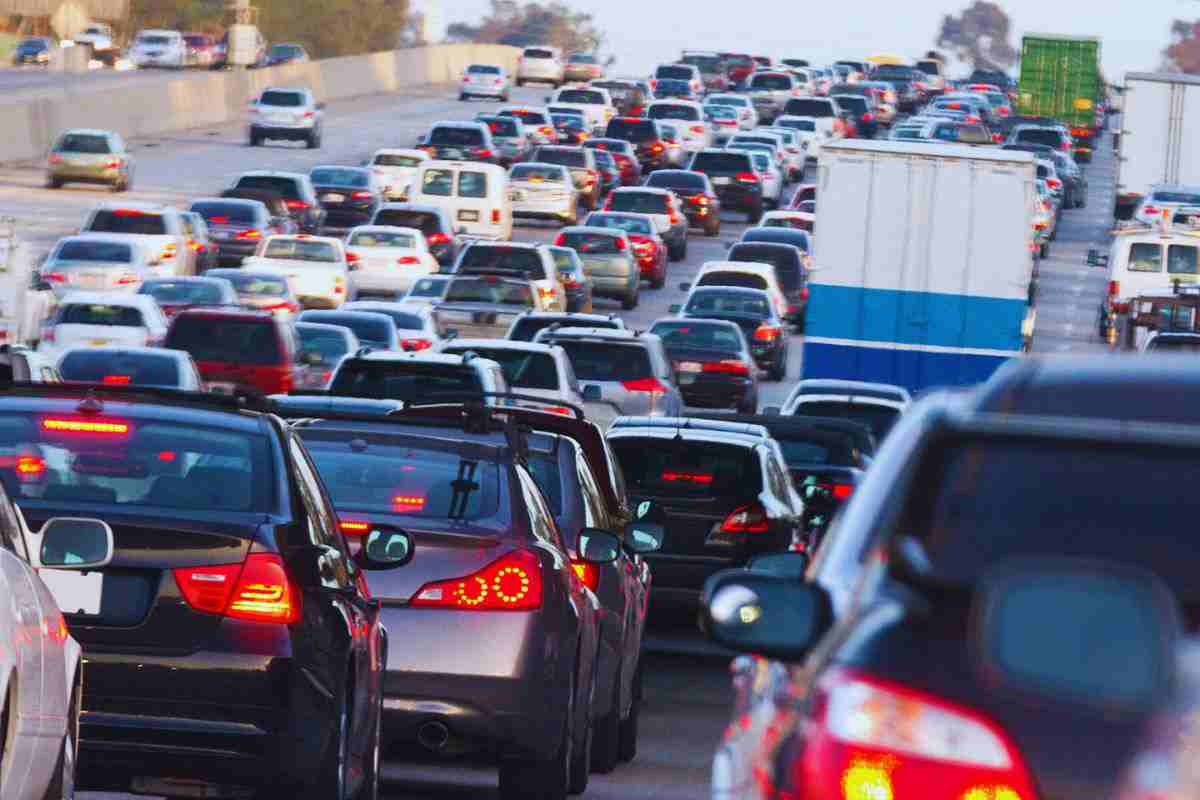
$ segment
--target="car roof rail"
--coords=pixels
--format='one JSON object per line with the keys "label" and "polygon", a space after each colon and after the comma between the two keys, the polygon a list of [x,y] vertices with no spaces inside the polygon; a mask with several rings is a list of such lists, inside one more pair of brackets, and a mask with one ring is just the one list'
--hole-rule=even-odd
{"label": "car roof rail", "polygon": [[80,382],[34,383],[13,381],[0,383],[0,393],[9,392],[32,396],[58,397],[64,399],[78,396],[81,402],[102,403],[105,397],[117,402],[131,402],[139,400],[174,404],[185,404],[191,407],[213,410],[271,412],[272,403],[264,394],[255,390],[241,390],[229,395],[206,392],[198,392],[159,387],[133,386],[118,386]]}
{"label": "car roof rail", "polygon": [[764,425],[689,417],[669,417],[619,416],[611,423],[609,429],[628,428],[649,428],[675,430],[680,434],[684,430],[690,430],[733,433],[763,439],[772,438],[769,431]]}
{"label": "car roof rail", "polygon": [[455,403],[454,397],[462,398],[457,402],[494,399],[508,400],[523,404],[534,404],[539,407],[531,407],[527,405],[508,405],[488,406],[493,412],[502,413],[509,408],[521,408],[526,410],[557,414],[563,416],[571,416],[578,420],[584,420],[586,416],[584,410],[579,406],[564,400],[550,399],[545,397],[527,393],[478,391],[452,392],[439,393],[439,397],[448,399],[431,399],[427,401],[419,400],[405,403],[404,410]]}

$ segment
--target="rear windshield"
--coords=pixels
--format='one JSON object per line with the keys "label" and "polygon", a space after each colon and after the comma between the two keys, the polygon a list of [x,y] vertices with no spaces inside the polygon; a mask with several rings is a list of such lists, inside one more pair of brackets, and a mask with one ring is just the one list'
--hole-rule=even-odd
{"label": "rear windshield", "polygon": [[680,321],[657,322],[650,331],[659,336],[667,350],[688,348],[695,349],[711,350],[733,354],[741,354],[743,350],[742,338],[735,327],[690,320]]}
{"label": "rear windshield", "polygon": [[471,302],[530,307],[534,305],[532,292],[528,284],[519,281],[505,280],[485,275],[475,278],[457,278],[452,281],[445,296],[445,303],[462,302]]}
{"label": "rear windshield", "polygon": [[171,349],[187,351],[198,362],[239,362],[260,365],[279,364],[285,360],[280,339],[272,321],[219,318],[193,317],[181,315],[174,322],[163,345]]}
{"label": "rear windshield", "polygon": [[610,138],[592,139],[583,146],[594,151],[607,151],[611,153],[622,154],[628,156],[632,154],[632,145],[631,140]]}
{"label": "rear windshield", "polygon": [[415,156],[407,155],[382,153],[374,155],[373,164],[380,166],[399,167],[417,167],[424,159]]}
{"label": "rear windshield", "polygon": [[349,339],[340,331],[333,331],[301,323],[296,326],[301,352],[318,353],[321,357],[323,366],[335,363],[349,352]]}
{"label": "rear windshield", "polygon": [[179,372],[177,360],[173,357],[149,353],[128,355],[85,349],[69,351],[59,363],[59,372],[64,380],[71,381],[117,385],[147,386],[173,388],[179,385]]}
{"label": "rear windshield", "polygon": [[850,403],[842,401],[814,401],[798,403],[794,412],[796,416],[832,417],[849,419],[862,424],[869,428],[877,439],[881,441],[886,435],[899,417],[901,413],[898,409],[886,406],[872,404]]}
{"label": "rear windshield", "polygon": [[510,116],[521,119],[524,123],[536,126],[547,124],[546,112],[542,112],[525,110],[505,110],[498,113],[501,116]]}
{"label": "rear windshield", "polygon": [[362,170],[341,168],[317,168],[310,171],[310,179],[314,185],[361,187],[366,187],[369,182],[368,173]]}
{"label": "rear windshield", "polygon": [[627,487],[631,493],[672,497],[752,497],[761,493],[761,469],[755,452],[748,447],[692,440],[674,447],[669,439],[621,437],[610,441],[624,473]]}
{"label": "rear windshield", "polygon": [[523,57],[530,59],[552,59],[556,57],[553,52],[549,50],[537,48],[528,48],[523,51]]}
{"label": "rear windshield", "polygon": [[868,102],[865,97],[841,95],[836,98],[839,104],[843,109],[851,111],[855,113],[866,113],[869,109]]}
{"label": "rear windshield", "polygon": [[512,181],[545,182],[566,183],[571,179],[559,165],[549,166],[541,166],[537,164],[517,164],[512,167],[510,177]]}
{"label": "rear windshield", "polygon": [[364,248],[380,247],[395,248],[416,248],[416,240],[414,234],[383,231],[357,231],[352,233],[347,242],[349,246]]}
{"label": "rear windshield", "polygon": [[1062,139],[1062,133],[1055,129],[1048,129],[1027,128],[1016,131],[1015,141],[1022,142],[1040,144],[1056,147],[1060,146]]}
{"label": "rear windshield", "polygon": [[621,139],[632,142],[640,142],[655,139],[658,135],[655,124],[649,120],[637,120],[621,118],[615,118],[609,121],[605,133],[605,137]]}
{"label": "rear windshield", "polygon": [[603,255],[616,254],[624,250],[618,237],[598,233],[578,232],[569,232],[561,235],[562,245],[575,249],[580,255]]}
{"label": "rear windshield", "polygon": [[243,189],[263,189],[276,192],[286,199],[303,199],[298,180],[293,178],[277,176],[251,175],[240,178],[236,184],[236,188]]}
{"label": "rear windshield", "polygon": [[352,360],[344,363],[335,376],[329,393],[338,396],[401,400],[408,402],[433,398],[469,395],[477,396],[483,389],[473,368],[450,364],[439,364],[416,362],[397,362]]}
{"label": "rear windshield", "polygon": [[305,95],[297,92],[271,91],[265,91],[260,98],[260,104],[281,107],[299,107],[305,104]]}
{"label": "rear windshield", "polygon": [[515,119],[507,117],[496,117],[485,120],[487,125],[494,136],[510,137],[514,137],[518,135],[518,125]]}
{"label": "rear windshield", "polygon": [[112,210],[101,209],[95,212],[87,229],[91,232],[116,233],[142,235],[167,235],[168,231],[163,214],[120,209]]}
{"label": "rear windshield", "polygon": [[288,288],[285,278],[252,273],[248,274],[241,274],[237,271],[230,271],[219,276],[230,281],[239,294],[261,296],[282,296],[287,294]]}
{"label": "rear windshield", "polygon": [[659,81],[656,91],[656,95],[660,97],[686,97],[691,95],[691,89],[690,84],[687,80],[664,79]]}
{"label": "rear windshield", "polygon": [[691,66],[667,65],[660,65],[655,72],[655,77],[659,79],[671,79],[688,81],[694,78],[694,72]]}
{"label": "rear windshield", "polygon": [[732,173],[753,171],[749,155],[745,153],[729,152],[713,152],[703,151],[696,154],[691,163],[691,170],[706,173]]}
{"label": "rear windshield", "polygon": [[143,327],[145,324],[141,310],[134,307],[102,304],[72,303],[61,307],[57,320],[57,324],[95,325],[125,327]]}
{"label": "rear windshield", "polygon": [[220,286],[206,281],[155,281],[144,284],[138,292],[142,294],[147,294],[153,297],[160,303],[216,304],[222,302],[225,298]]}
{"label": "rear windshield", "polygon": [[677,174],[665,175],[661,173],[652,173],[647,181],[646,185],[651,187],[671,189],[690,193],[706,191],[706,182],[704,177],[698,174]]}
{"label": "rear windshield", "polygon": [[427,236],[442,232],[440,216],[436,213],[410,210],[385,208],[378,211],[372,221],[373,225],[413,228],[420,230]]}
{"label": "rear windshield", "polygon": [[[600,227],[621,230],[631,234],[650,235],[654,232],[650,220],[645,218],[604,214],[596,214],[589,217],[587,221],[587,227]],[[614,210],[624,211],[627,209],[616,209],[614,204]],[[661,207],[655,213],[662,213]]]}
{"label": "rear windshield", "polygon": [[256,221],[255,207],[245,203],[230,203],[201,202],[192,204],[190,210],[204,218],[209,225],[253,225]]}
{"label": "rear windshield", "polygon": [[[713,291],[696,291],[685,307],[687,313],[696,315],[711,314],[743,316],[766,318],[770,312],[768,300],[764,297],[748,293]],[[747,278],[753,278],[758,276],[743,276]],[[700,285],[713,285],[706,282]]]}
{"label": "rear windshield", "polygon": [[107,137],[103,136],[87,134],[66,134],[59,141],[55,148],[56,152],[88,154],[107,154],[111,152]]}
{"label": "rear windshield", "polygon": [[644,347],[606,342],[592,342],[555,339],[554,343],[560,346],[566,351],[578,379],[589,381],[613,381],[618,382],[650,377],[654,375],[649,354]]}
{"label": "rear windshield", "polygon": [[263,257],[309,262],[326,263],[335,263],[339,261],[338,250],[332,243],[292,238],[274,238],[267,242]]}
{"label": "rear windshield", "polygon": [[754,75],[750,84],[750,89],[781,90],[788,90],[792,89],[792,81],[788,76],[776,74]]}
{"label": "rear windshield", "polygon": [[133,259],[132,247],[123,243],[75,240],[63,243],[55,255],[56,260],[69,261],[85,261],[130,263]]}
{"label": "rear windshield", "polygon": [[819,118],[826,118],[834,116],[832,103],[825,100],[794,98],[787,102],[784,113],[790,115]]}
{"label": "rear windshield", "polygon": [[667,104],[655,104],[648,109],[647,116],[652,119],[673,119],[689,121],[698,121],[702,119],[701,111],[697,108],[690,106]]}
{"label": "rear windshield", "polygon": [[554,113],[550,116],[555,127],[561,130],[572,130],[581,131],[586,129],[586,124],[582,116],[563,113]]}
{"label": "rear windshield", "polygon": [[449,127],[434,127],[427,142],[432,145],[465,146],[481,146],[484,142],[483,132],[477,128]]}
{"label": "rear windshield", "polygon": [[498,66],[488,65],[471,65],[467,68],[467,72],[471,74],[483,74],[498,75],[502,73]]}
{"label": "rear windshield", "polygon": [[41,469],[36,474],[24,473],[18,481],[11,466],[0,470],[0,477],[12,497],[52,502],[156,507],[174,509],[230,511],[264,513],[269,511],[273,485],[267,440],[264,436],[185,424],[177,419],[161,422],[119,419],[103,433],[80,434],[68,429],[73,425],[97,421],[68,415],[20,415],[0,415],[0,449],[30,453]]}
{"label": "rear windshield", "polygon": [[1193,205],[1200,206],[1200,194],[1180,191],[1158,190],[1153,193],[1151,198],[1153,202],[1174,204]]}
{"label": "rear windshield", "polygon": [[564,103],[592,104],[607,105],[604,94],[599,91],[577,89],[571,90],[562,90],[558,95],[555,102]]}
{"label": "rear windshield", "polygon": [[444,348],[442,352],[461,355],[469,350],[484,358],[499,362],[509,387],[544,390],[557,390],[559,386],[557,369],[554,359],[545,353],[525,352],[513,349],[472,348],[459,347],[455,348]]}
{"label": "rear windshield", "polygon": [[530,248],[501,245],[481,245],[477,244],[468,247],[461,255],[455,271],[471,270],[476,272],[492,269],[517,270],[527,275],[531,280],[543,280],[547,279],[540,251]]}
{"label": "rear windshield", "polygon": [[[570,325],[570,319],[557,317],[526,317],[515,323],[507,338],[516,341],[533,341],[539,332],[553,325]],[[617,330],[620,326],[618,322],[609,320],[587,320],[586,327]]]}
{"label": "rear windshield", "polygon": [[728,286],[764,290],[768,289],[768,283],[763,276],[751,273],[735,271],[714,271],[704,274],[698,281],[696,286]]}
{"label": "rear windshield", "polygon": [[365,314],[351,313],[344,314],[328,314],[304,315],[301,320],[344,327],[352,331],[363,344],[389,346],[392,342],[395,327],[390,319],[375,319],[374,315],[369,316]]}
{"label": "rear windshield", "polygon": [[497,463],[464,458],[455,453],[414,446],[411,438],[372,432],[366,447],[360,435],[306,427],[299,433],[339,513],[356,512],[367,514],[400,514],[416,518],[478,521],[495,515],[499,507],[500,470]]}
{"label": "rear windshield", "polygon": [[919,70],[927,75],[939,75],[941,71],[941,67],[940,62],[933,60],[922,60],[916,62],[915,67]]}
{"label": "rear windshield", "polygon": [[585,151],[581,148],[568,148],[558,149],[540,148],[535,154],[535,158],[538,162],[556,164],[570,167],[582,168],[588,166]]}
{"label": "rear windshield", "polygon": [[669,213],[670,198],[657,192],[634,192],[621,191],[612,193],[608,208],[615,211],[644,214],[664,214]]}
{"label": "rear windshield", "polygon": [[727,259],[731,261],[769,263],[775,267],[776,275],[785,290],[796,288],[801,280],[801,267],[798,254],[783,246],[776,247],[748,244],[739,244],[730,249]]}

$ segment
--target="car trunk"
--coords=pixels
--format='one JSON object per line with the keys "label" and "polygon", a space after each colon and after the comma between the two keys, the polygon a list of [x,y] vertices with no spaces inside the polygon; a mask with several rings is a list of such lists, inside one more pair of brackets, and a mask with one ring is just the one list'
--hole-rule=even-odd
{"label": "car trunk", "polygon": [[63,282],[68,288],[88,291],[102,291],[126,288],[132,290],[140,280],[133,267],[129,262],[71,261],[73,262],[54,262],[46,271],[46,275],[59,274],[64,278]]}
{"label": "car trunk", "polygon": [[631,268],[628,262],[624,256],[615,254],[603,255],[580,254],[585,273],[592,278],[626,278]]}
{"label": "car trunk", "polygon": [[434,318],[440,333],[443,337],[455,330],[457,338],[504,339],[512,323],[520,314],[530,311],[531,307],[515,306],[501,306],[494,304],[482,303],[457,302],[439,305],[434,308]]}
{"label": "car trunk", "polygon": [[694,387],[698,383],[703,384],[708,377],[718,376],[724,384],[729,378],[729,373],[705,373],[703,369],[705,364],[714,364],[729,360],[741,360],[740,354],[708,348],[673,346],[667,349],[667,354],[672,363],[677,383],[681,389]]}
{"label": "car trunk", "polygon": [[397,525],[411,534],[421,555],[403,569],[371,572],[367,577],[372,596],[386,603],[407,603],[420,588],[427,583],[463,577],[478,571],[499,558],[512,549],[512,545],[494,531],[463,525],[459,532],[436,532],[426,529],[414,528],[414,519],[403,515],[358,515],[350,509],[338,508],[339,516],[344,520],[366,520]]}
{"label": "car trunk", "polygon": [[317,185],[314,190],[322,207],[327,210],[342,211],[365,210],[371,206],[373,198],[370,192],[359,186]]}
{"label": "car trunk", "polygon": [[59,324],[54,327],[54,344],[61,348],[73,346],[144,346],[148,344],[148,330],[144,327],[110,325],[72,324]]}

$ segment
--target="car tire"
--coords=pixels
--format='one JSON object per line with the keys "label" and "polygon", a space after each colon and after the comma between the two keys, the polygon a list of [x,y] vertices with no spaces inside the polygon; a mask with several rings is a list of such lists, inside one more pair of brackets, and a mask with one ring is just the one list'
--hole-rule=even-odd
{"label": "car tire", "polygon": [[719,218],[715,218],[715,221],[706,224],[704,231],[705,236],[710,237],[717,237],[720,233],[720,222]]}
{"label": "car tire", "polygon": [[619,761],[620,733],[620,704],[619,700],[620,684],[620,665],[618,665],[613,681],[615,695],[612,708],[606,713],[593,720],[591,770],[598,774],[609,774],[615,769]]}
{"label": "car tire", "polygon": [[[640,708],[643,674],[640,660],[635,672],[632,692],[633,696],[630,712],[627,718],[621,721],[619,728],[618,758],[623,763],[628,763],[636,759],[638,744]],[[750,411],[745,413],[755,413],[753,406]]]}
{"label": "car tire", "polygon": [[786,378],[787,370],[787,355],[786,350],[768,370],[768,374],[771,380],[777,382],[781,382]]}
{"label": "car tire", "polygon": [[44,795],[44,800],[61,800],[74,797],[75,791],[75,776],[78,753],[78,739],[81,703],[81,678],[76,676],[72,689],[68,710],[67,729],[63,738],[53,775]]}
{"label": "car tire", "polygon": [[573,696],[574,690],[574,677],[572,677],[567,717],[557,750],[549,759],[541,760],[502,763],[499,772],[499,783],[500,795],[503,800],[566,800],[571,782],[570,768],[573,761],[571,750],[571,736],[574,708]]}
{"label": "car tire", "polygon": [[523,79],[517,78],[515,82],[516,86],[518,87],[522,87],[525,85],[525,81]]}
{"label": "car tire", "polygon": [[308,149],[318,149],[321,145],[321,135],[318,129],[310,132],[306,138],[306,145]]}
{"label": "car tire", "polygon": [[637,287],[629,291],[622,299],[622,309],[627,311],[637,308],[639,301],[639,295]]}
{"label": "car tire", "polygon": [[760,205],[747,212],[747,222],[751,225],[756,225],[760,220],[764,211]]}
{"label": "car tire", "polygon": [[251,130],[248,136],[248,146],[252,148],[260,145],[262,140],[260,136],[255,131]]}

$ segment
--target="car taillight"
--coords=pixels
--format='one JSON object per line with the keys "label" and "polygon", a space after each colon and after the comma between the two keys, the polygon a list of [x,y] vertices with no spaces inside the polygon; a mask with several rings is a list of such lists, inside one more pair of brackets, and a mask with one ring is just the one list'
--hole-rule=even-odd
{"label": "car taillight", "polygon": [[650,149],[653,154],[659,154],[664,150],[664,146],[661,142],[655,141],[650,145]]}
{"label": "car taillight", "polygon": [[749,172],[744,172],[742,173],[738,173],[734,179],[740,183],[751,184],[756,184],[760,181],[756,174]]}
{"label": "car taillight", "polygon": [[430,339],[422,338],[410,338],[401,340],[401,346],[404,351],[411,352],[423,350],[430,348],[433,343]]}
{"label": "car taillight", "polygon": [[415,256],[402,256],[397,259],[397,264],[402,266],[405,265],[420,264],[420,259]]}
{"label": "car taillight", "polygon": [[560,247],[566,246],[566,237],[564,233],[559,233],[554,240],[554,245]]}
{"label": "car taillight", "polygon": [[740,360],[730,359],[726,359],[715,362],[705,362],[702,367],[703,373],[731,374],[729,375],[749,376],[750,372],[749,366]]}
{"label": "car taillight", "polygon": [[753,337],[755,341],[761,341],[769,342],[774,341],[779,338],[782,332],[779,327],[766,325],[762,325],[755,330]]}
{"label": "car taillight", "polygon": [[48,159],[48,164],[55,165],[64,163],[64,159],[60,155],[56,154],[51,154]]}
{"label": "car taillight", "polygon": [[341,520],[339,526],[342,533],[347,536],[362,536],[368,533],[371,528],[371,524],[364,521]]}
{"label": "car taillight", "polygon": [[20,455],[12,463],[12,467],[17,475],[19,481],[27,483],[37,481],[45,476],[47,469],[44,459],[35,455]]}
{"label": "car taillight", "polygon": [[494,155],[492,150],[488,148],[484,148],[480,148],[476,148],[473,152],[477,158],[490,158]]}
{"label": "car taillight", "polygon": [[1051,188],[1058,188],[1062,186],[1061,181],[1055,178],[1047,178],[1046,181],[1047,185]]}
{"label": "car taillight", "polygon": [[637,240],[631,240],[633,249],[636,253],[643,256],[653,254],[655,250],[655,245],[651,240],[639,239]]}
{"label": "car taillight", "polygon": [[111,159],[106,161],[104,165],[105,169],[116,169],[120,167],[121,163],[119,159]]}
{"label": "car taillight", "polygon": [[136,283],[138,279],[137,276],[131,273],[126,273],[117,278],[116,285],[123,286],[132,285]]}
{"label": "car taillight", "polygon": [[597,173],[593,170],[587,170],[587,176],[585,182],[586,186],[590,187],[595,185],[597,178]]}
{"label": "car taillight", "polygon": [[997,800],[1031,800],[1037,796],[1027,769],[1001,729],[979,713],[903,685],[850,670],[835,670],[820,681],[813,703],[814,717],[806,734],[803,754],[792,763],[792,790],[799,795],[815,797],[843,797],[849,800],[886,797],[985,797]]}
{"label": "car taillight", "polygon": [[351,194],[351,198],[357,200],[369,200],[373,198],[373,193],[366,191],[356,191]]}
{"label": "car taillight", "polygon": [[642,378],[623,381],[621,386],[628,391],[645,392],[656,394],[666,394],[667,388],[655,377]]}
{"label": "car taillight", "polygon": [[853,484],[839,483],[824,483],[819,486],[829,492],[832,497],[840,502],[844,502],[852,495],[855,488]]}
{"label": "car taillight", "polygon": [[862,115],[862,122],[870,122],[874,120],[874,116],[871,112],[867,112]]}
{"label": "car taillight", "polygon": [[769,526],[765,510],[760,503],[756,502],[739,507],[729,514],[722,523],[720,530],[725,533],[757,533],[768,532]]}
{"label": "car taillight", "polygon": [[449,243],[451,241],[450,237],[446,234],[440,232],[431,234],[426,237],[427,245],[431,247],[436,245]]}
{"label": "car taillight", "polygon": [[301,594],[288,577],[281,556],[271,553],[251,553],[243,563],[173,569],[176,582],[185,601],[195,610],[247,621],[292,624],[299,620]]}
{"label": "car taillight", "polygon": [[702,134],[706,131],[703,125],[691,125],[690,128],[691,132],[698,134]]}
{"label": "car taillight", "polygon": [[599,576],[599,571],[597,565],[577,559],[571,559],[571,565],[576,575],[582,583],[594,592],[598,590]]}
{"label": "car taillight", "polygon": [[1113,280],[1108,283],[1107,293],[1110,298],[1119,296],[1120,290],[1120,281]]}
{"label": "car taillight", "polygon": [[260,231],[256,229],[249,229],[238,232],[235,236],[236,239],[244,241],[257,241],[261,239],[262,235]]}
{"label": "car taillight", "polygon": [[695,195],[687,198],[687,200],[690,204],[701,206],[706,206],[710,204],[709,198],[705,195]]}
{"label": "car taillight", "polygon": [[528,550],[515,550],[473,574],[449,580],[426,583],[415,593],[409,603],[413,607],[443,608],[484,611],[529,610],[540,608],[542,604],[542,584],[541,565],[537,556]]}
{"label": "car taillight", "polygon": [[300,200],[289,199],[284,202],[288,208],[292,210],[303,210],[309,208],[309,204],[307,202]]}
{"label": "car taillight", "polygon": [[491,212],[491,222],[493,225],[497,225],[501,223],[501,211],[497,208],[493,208]]}
{"label": "car taillight", "polygon": [[1070,142],[1064,139],[1060,144],[1060,148],[1064,151],[1069,151],[1071,146]]}
{"label": "car taillight", "polygon": [[543,126],[538,129],[541,134],[545,136],[549,137],[554,135],[554,131],[553,127],[549,126]]}
{"label": "car taillight", "polygon": [[626,249],[626,239],[615,239],[615,246],[618,252],[624,252]]}
{"label": "car taillight", "polygon": [[1145,205],[1142,209],[1142,213],[1152,215],[1156,215],[1159,213],[1159,209],[1152,205]]}

